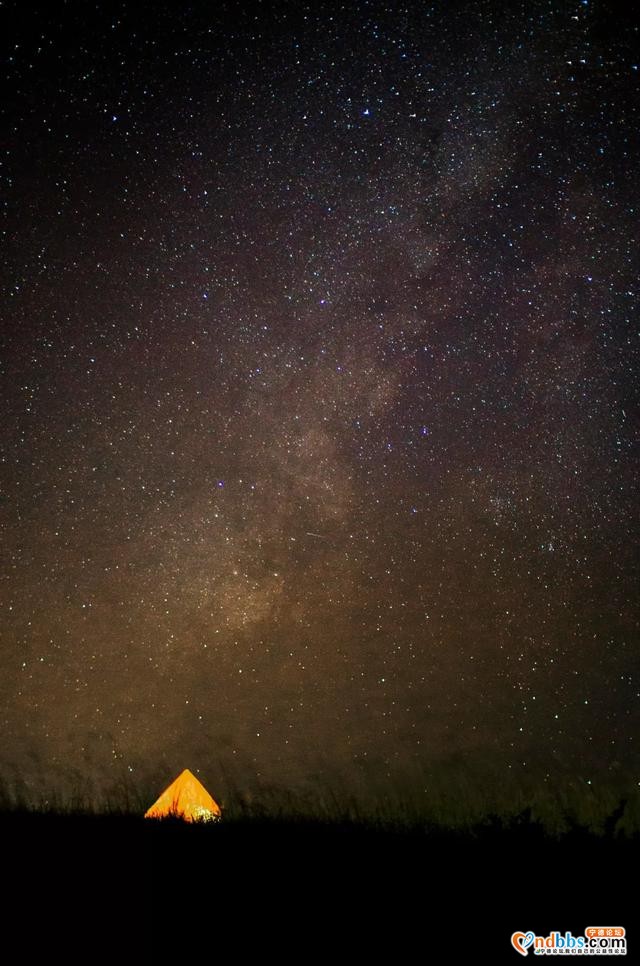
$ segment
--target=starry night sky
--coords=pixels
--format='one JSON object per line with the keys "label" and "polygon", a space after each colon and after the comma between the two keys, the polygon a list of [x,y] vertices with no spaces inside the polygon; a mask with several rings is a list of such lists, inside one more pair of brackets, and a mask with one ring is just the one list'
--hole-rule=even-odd
{"label": "starry night sky", "polygon": [[343,4],[13,4],[2,7],[2,382],[1,776],[68,787],[80,774],[103,786],[117,778],[171,777],[185,766],[215,778],[231,769],[256,780],[293,787],[319,776],[349,785],[406,780],[444,762],[468,762],[506,774],[567,772],[593,781],[638,771],[637,481],[639,40],[638,24],[601,2],[363,3]]}

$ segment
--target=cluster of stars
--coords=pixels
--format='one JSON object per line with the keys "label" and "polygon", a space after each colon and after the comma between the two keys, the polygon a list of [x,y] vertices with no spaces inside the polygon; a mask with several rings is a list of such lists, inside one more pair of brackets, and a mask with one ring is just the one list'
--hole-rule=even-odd
{"label": "cluster of stars", "polygon": [[589,770],[590,781],[633,767],[639,699],[632,538],[635,483],[631,410],[637,373],[637,222],[632,135],[638,124],[636,34],[611,28],[597,3],[536,3],[497,13],[487,3],[466,14],[456,6],[349,4],[332,13],[308,4],[283,4],[271,14],[200,4],[147,19],[126,4],[76,23],[74,11],[17,21],[4,66],[10,91],[3,164],[6,313],[3,340],[2,540],[4,549],[2,722],[6,761],[31,782],[85,772],[101,783],[117,773],[222,762],[273,782],[295,783],[326,769],[356,783],[377,764],[389,780],[463,757],[506,769]]}

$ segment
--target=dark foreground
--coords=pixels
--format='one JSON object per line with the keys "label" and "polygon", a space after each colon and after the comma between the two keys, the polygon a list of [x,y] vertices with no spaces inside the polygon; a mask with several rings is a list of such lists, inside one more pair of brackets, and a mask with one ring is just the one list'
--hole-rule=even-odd
{"label": "dark foreground", "polygon": [[546,933],[556,929],[581,934],[587,925],[626,926],[632,962],[637,914],[637,875],[640,841],[574,832],[559,840],[547,839],[537,827],[525,824],[507,829],[491,824],[473,835],[439,831],[377,829],[357,824],[240,820],[199,827],[176,822],[147,822],[131,816],[59,815],[11,813],[0,816],[6,922],[14,928],[20,915],[32,931],[15,933],[56,953],[68,947],[68,962],[101,961],[111,944],[120,949],[119,962],[166,962],[199,956],[201,962],[269,956],[280,962],[308,962],[321,956],[360,961],[374,956],[390,962],[453,962],[474,960],[480,952],[488,962],[520,962],[510,943],[511,933],[518,930]]}

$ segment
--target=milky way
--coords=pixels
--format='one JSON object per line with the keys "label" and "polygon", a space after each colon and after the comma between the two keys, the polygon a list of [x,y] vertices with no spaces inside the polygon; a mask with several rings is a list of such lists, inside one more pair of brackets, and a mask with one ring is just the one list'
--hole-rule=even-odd
{"label": "milky way", "polygon": [[593,2],[304,5],[104,5],[4,5],[2,408],[2,777],[65,786],[80,774],[103,786],[123,776],[142,781],[189,767],[217,779],[230,775],[290,786],[330,775],[346,784],[411,780],[441,762],[463,761],[510,774],[567,772],[593,782],[637,769],[638,711],[636,440],[639,71],[637,24]]}

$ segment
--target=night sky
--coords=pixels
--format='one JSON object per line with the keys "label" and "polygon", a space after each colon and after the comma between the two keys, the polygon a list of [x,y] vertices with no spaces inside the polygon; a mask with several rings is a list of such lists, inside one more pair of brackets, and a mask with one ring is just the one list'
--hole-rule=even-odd
{"label": "night sky", "polygon": [[344,4],[2,4],[2,320],[0,777],[68,790],[81,777],[105,788],[117,780],[172,779],[184,766],[221,783],[226,777],[294,788],[317,780],[377,793],[455,762],[502,776],[573,774],[583,781],[640,780],[637,542],[638,200],[640,37],[636,22],[600,1]]}

